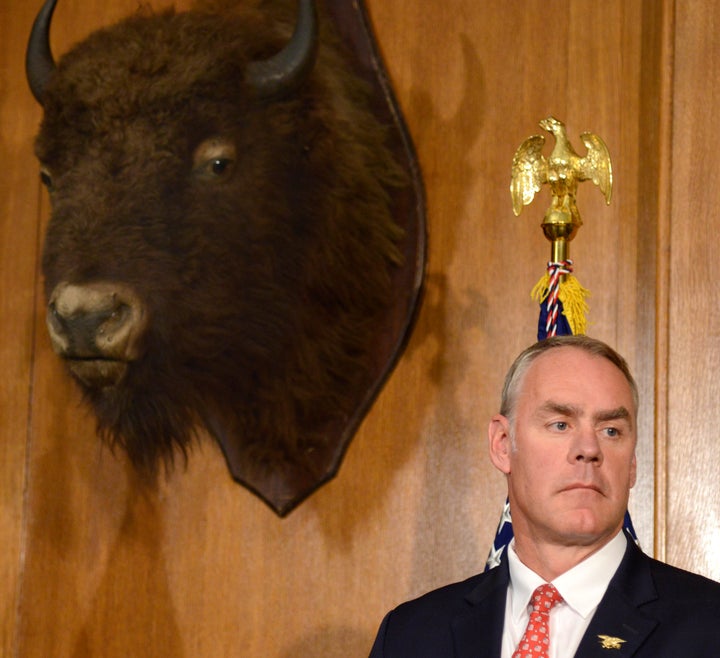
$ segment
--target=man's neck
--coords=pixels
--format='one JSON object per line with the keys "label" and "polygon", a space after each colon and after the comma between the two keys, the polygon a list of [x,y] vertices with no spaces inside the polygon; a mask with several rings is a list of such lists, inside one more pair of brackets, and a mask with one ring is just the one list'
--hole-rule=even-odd
{"label": "man's neck", "polygon": [[555,542],[539,540],[533,537],[528,537],[515,533],[515,551],[518,557],[524,564],[547,582],[550,582],[572,568],[598,551],[614,538],[621,529],[617,531],[588,544],[564,544]]}

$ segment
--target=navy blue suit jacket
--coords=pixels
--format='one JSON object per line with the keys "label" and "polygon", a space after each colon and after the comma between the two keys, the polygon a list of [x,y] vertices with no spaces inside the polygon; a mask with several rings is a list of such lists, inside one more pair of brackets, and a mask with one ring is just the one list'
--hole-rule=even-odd
{"label": "navy blue suit jacket", "polygon": [[[650,558],[629,539],[626,552],[575,654],[575,658],[720,658],[720,584],[697,575],[670,566]],[[399,606],[384,618],[369,658],[499,658],[509,573],[505,557],[499,567],[462,582],[447,586]],[[620,649],[602,648],[600,635],[624,639]]]}

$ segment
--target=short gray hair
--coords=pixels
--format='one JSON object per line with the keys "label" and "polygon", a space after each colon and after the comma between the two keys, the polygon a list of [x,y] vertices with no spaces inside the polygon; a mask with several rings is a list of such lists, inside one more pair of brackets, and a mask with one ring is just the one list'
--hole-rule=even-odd
{"label": "short gray hair", "polygon": [[512,427],[518,392],[528,368],[536,358],[552,349],[562,347],[573,347],[578,348],[591,355],[607,359],[620,370],[625,377],[631,389],[636,415],[638,410],[639,396],[637,385],[624,358],[607,344],[599,340],[583,335],[566,335],[547,338],[532,345],[524,350],[515,360],[508,372],[504,384],[501,399],[500,413],[509,419]]}

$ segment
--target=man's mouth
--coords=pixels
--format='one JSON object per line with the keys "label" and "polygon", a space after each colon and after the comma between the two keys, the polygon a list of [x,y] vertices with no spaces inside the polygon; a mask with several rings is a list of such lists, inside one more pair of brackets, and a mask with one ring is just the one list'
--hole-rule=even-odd
{"label": "man's mouth", "polygon": [[560,492],[583,491],[589,491],[597,493],[602,495],[603,493],[601,489],[597,485],[590,483],[589,484],[583,483],[574,483],[563,488]]}

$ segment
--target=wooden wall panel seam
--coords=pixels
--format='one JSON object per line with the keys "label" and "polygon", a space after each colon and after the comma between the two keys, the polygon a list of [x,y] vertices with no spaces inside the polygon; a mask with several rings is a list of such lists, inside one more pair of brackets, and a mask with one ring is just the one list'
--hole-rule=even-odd
{"label": "wooden wall panel seam", "polygon": [[667,443],[668,415],[669,365],[670,261],[671,245],[673,104],[675,12],[675,0],[665,0],[662,7],[660,70],[659,129],[657,247],[656,298],[655,389],[654,447],[655,451],[655,485],[654,554],[657,559],[665,560],[667,552],[668,492],[668,454]]}
{"label": "wooden wall panel seam", "polygon": [[35,380],[37,369],[37,351],[39,335],[38,318],[42,317],[39,311],[44,306],[40,268],[44,230],[43,192],[44,188],[38,177],[36,188],[36,229],[35,244],[36,264],[33,285],[34,294],[32,327],[28,393],[26,416],[24,479],[22,491],[22,514],[19,553],[17,560],[18,568],[18,578],[15,611],[14,637],[12,642],[14,658],[20,658],[21,644],[20,630],[22,626],[22,618],[27,550],[28,546],[30,507],[30,485],[32,473],[32,452],[34,425],[34,402]]}

